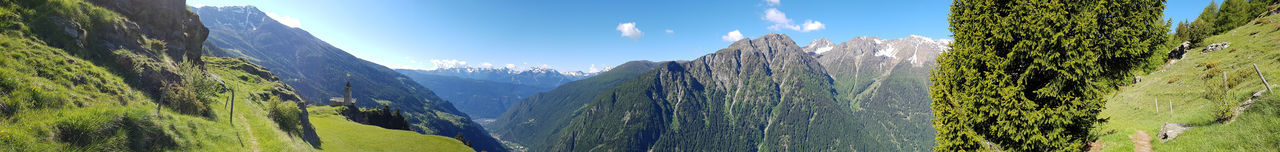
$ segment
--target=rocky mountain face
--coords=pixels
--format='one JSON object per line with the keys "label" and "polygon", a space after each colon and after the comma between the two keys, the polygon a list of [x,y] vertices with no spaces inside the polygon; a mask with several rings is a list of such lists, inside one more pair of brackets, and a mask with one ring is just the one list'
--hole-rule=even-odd
{"label": "rocky mountain face", "polygon": [[231,6],[229,7],[211,7],[191,8],[198,14],[210,31],[206,44],[224,48],[208,53],[213,56],[232,57],[243,57],[268,69],[294,88],[309,104],[326,104],[329,98],[342,96],[344,84],[349,82],[352,87],[352,95],[357,98],[361,107],[380,107],[384,104],[403,111],[416,132],[452,137],[460,134],[472,142],[473,147],[481,151],[507,151],[502,146],[465,114],[455,109],[451,103],[438,97],[430,90],[420,85],[409,78],[388,68],[353,56],[340,49],[336,48],[300,29],[288,27],[266,16],[263,12],[252,6]]}
{"label": "rocky mountain face", "polygon": [[[858,37],[834,46],[830,51],[809,51],[821,63],[834,81],[834,90],[838,92],[837,99],[846,104],[855,112],[856,123],[862,128],[858,130],[860,137],[869,137],[858,139],[860,149],[876,151],[931,151],[936,130],[932,128],[930,106],[931,100],[928,93],[928,74],[936,64],[935,59],[938,54],[949,49],[950,40],[942,40],[913,35],[907,38],[895,39],[883,39],[872,37]],[[814,42],[811,46],[824,43]]]}
{"label": "rocky mountain face", "polygon": [[547,92],[538,93],[514,104],[499,117],[490,128],[493,132],[504,140],[511,141],[525,145],[529,149],[540,150],[548,148],[552,144],[550,138],[568,124],[584,105],[597,98],[597,95],[624,82],[656,68],[662,64],[658,62],[642,61],[631,61],[618,66],[608,71],[592,77],[567,83]]}
{"label": "rocky mountain face", "polygon": [[753,40],[740,40],[729,47],[691,61],[683,62],[668,62],[654,70],[627,81],[599,95],[592,101],[579,109],[572,121],[553,137],[554,143],[547,151],[817,151],[854,150],[854,145],[851,126],[852,111],[843,103],[838,102],[831,79],[817,60],[803,51],[787,35],[769,34]]}

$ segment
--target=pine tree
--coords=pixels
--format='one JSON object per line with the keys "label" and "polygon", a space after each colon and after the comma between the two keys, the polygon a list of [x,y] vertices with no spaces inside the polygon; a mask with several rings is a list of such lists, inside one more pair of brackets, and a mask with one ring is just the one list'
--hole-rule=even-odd
{"label": "pine tree", "polygon": [[1131,76],[1130,71],[1141,69],[1156,49],[1168,39],[1164,37],[1168,30],[1163,19],[1164,0],[1077,1],[1030,0],[1018,1],[976,0],[958,1],[953,3],[949,20],[955,40],[951,50],[939,56],[937,69],[930,75],[932,104],[934,127],[938,130],[936,151],[964,151],[984,149],[1002,149],[1014,151],[1082,151],[1091,139],[1088,131],[1103,120],[1097,116],[1103,108],[1103,97]]}
{"label": "pine tree", "polygon": [[1218,12],[1218,18],[1215,23],[1215,29],[1212,34],[1221,33],[1235,28],[1252,19],[1253,15],[1251,14],[1253,7],[1245,0],[1225,0]]}

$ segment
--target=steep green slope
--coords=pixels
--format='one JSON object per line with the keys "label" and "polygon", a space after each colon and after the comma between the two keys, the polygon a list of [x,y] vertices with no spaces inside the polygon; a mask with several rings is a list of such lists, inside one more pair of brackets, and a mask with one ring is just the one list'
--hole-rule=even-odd
{"label": "steep green slope", "polygon": [[646,61],[630,61],[591,78],[570,82],[553,90],[531,96],[515,104],[500,117],[495,122],[491,130],[500,137],[507,140],[522,144],[536,150],[548,148],[552,144],[549,139],[558,133],[559,129],[565,127],[573,117],[586,104],[597,97],[597,95],[639,75],[658,67],[661,63]]}
{"label": "steep green slope", "polygon": [[442,98],[448,100],[456,106],[458,110],[467,114],[473,118],[479,119],[490,118],[488,119],[497,118],[511,106],[523,99],[537,93],[550,90],[555,86],[539,86],[500,82],[429,74],[416,70],[411,70],[397,69],[396,71],[406,75],[425,87],[430,89]]}
{"label": "steep green slope", "polygon": [[310,112],[310,118],[316,127],[316,131],[324,145],[320,148],[327,151],[426,151],[459,152],[474,151],[459,141],[448,137],[433,135],[425,135],[409,131],[386,129],[375,126],[359,124],[355,122],[349,121],[331,108],[326,106],[319,106],[306,109]]}
{"label": "steep green slope", "polygon": [[[1275,108],[1280,104],[1280,98],[1274,97],[1275,93],[1264,93],[1232,123],[1217,121],[1225,109],[1238,107],[1256,92],[1266,89],[1254,68],[1255,63],[1275,89],[1280,69],[1280,49],[1280,21],[1280,16],[1271,15],[1254,20],[1245,25],[1204,40],[1206,44],[1224,42],[1229,42],[1230,46],[1223,50],[1199,53],[1204,47],[1191,49],[1181,60],[1167,64],[1160,69],[1142,77],[1142,81],[1125,87],[1107,99],[1106,108],[1100,115],[1110,120],[1095,129],[1099,137],[1098,141],[1105,151],[1133,151],[1135,147],[1131,137],[1141,130],[1150,137],[1151,148],[1157,151],[1276,151],[1280,144],[1280,129],[1274,126],[1280,123],[1280,109]],[[1163,123],[1176,123],[1189,124],[1195,127],[1167,142],[1162,142],[1156,137]]]}
{"label": "steep green slope", "polygon": [[851,126],[852,113],[845,104],[836,102],[831,80],[818,62],[803,52],[787,35],[769,34],[754,40],[740,40],[727,48],[688,62],[669,62],[658,68],[600,94],[590,103],[582,107],[573,120],[555,136],[556,144],[547,151],[784,151],[854,150],[853,133],[845,127]]}
{"label": "steep green slope", "polygon": [[[148,151],[171,150],[202,151],[249,151],[240,137],[250,131],[237,126],[272,123],[268,121],[240,121],[238,125],[227,124],[223,116],[232,116],[225,109],[208,107],[203,114],[179,109],[201,106],[221,105],[222,92],[198,92],[184,91],[199,83],[208,82],[205,75],[198,65],[202,65],[199,52],[199,41],[203,41],[203,29],[192,13],[185,10],[184,1],[127,1],[32,0],[18,2],[0,1],[0,50],[0,110],[4,116],[0,128],[0,149],[11,151]],[[295,137],[281,134],[259,134],[257,140],[274,146],[253,148],[277,151],[300,151],[305,143]],[[279,131],[275,125],[257,125],[261,131]],[[263,116],[237,112],[240,116],[261,120]],[[157,15],[138,12],[164,13],[168,15]],[[130,10],[119,14],[112,10]],[[187,62],[179,67],[178,62]],[[241,111],[255,111],[250,108]]]}
{"label": "steep green slope", "polygon": [[252,6],[230,6],[226,7],[208,7],[194,8],[210,31],[208,43],[225,49],[209,53],[217,56],[245,55],[231,57],[244,57],[255,63],[263,66],[280,76],[283,81],[297,88],[300,95],[311,104],[324,104],[328,102],[329,97],[340,97],[346,82],[350,82],[353,89],[352,94],[362,107],[382,106],[374,100],[391,101],[392,107],[404,110],[415,130],[421,133],[449,136],[461,134],[467,139],[471,139],[476,150],[496,152],[506,151],[502,145],[466,115],[456,109],[451,103],[436,96],[433,92],[401,74],[383,66],[355,57],[319,39],[300,29],[288,27],[266,16],[263,12]]}

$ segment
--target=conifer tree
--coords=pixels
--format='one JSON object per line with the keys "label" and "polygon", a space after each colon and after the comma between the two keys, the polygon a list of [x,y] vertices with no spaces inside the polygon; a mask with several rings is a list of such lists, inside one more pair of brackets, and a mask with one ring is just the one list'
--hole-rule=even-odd
{"label": "conifer tree", "polygon": [[952,6],[949,21],[955,39],[951,50],[939,56],[937,69],[930,75],[932,107],[935,116],[934,127],[938,130],[936,151],[964,151],[986,149],[1001,149],[1015,151],[1083,151],[1091,138],[1089,132],[1096,124],[1105,120],[1097,115],[1103,108],[1103,97],[1131,76],[1131,71],[1140,69],[1157,48],[1168,40],[1164,37],[1168,30],[1163,19],[1164,0],[1073,1],[1037,0],[1009,1],[987,0],[955,0]]}

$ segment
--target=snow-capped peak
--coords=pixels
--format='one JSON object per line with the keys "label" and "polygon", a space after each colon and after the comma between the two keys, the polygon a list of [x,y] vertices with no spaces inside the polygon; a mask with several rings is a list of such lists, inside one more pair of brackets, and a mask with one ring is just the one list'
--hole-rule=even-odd
{"label": "snow-capped peak", "polygon": [[830,42],[827,38],[822,38],[815,40],[803,48],[807,52],[812,52],[817,54],[821,54],[828,51],[832,50],[834,48],[834,44]]}

